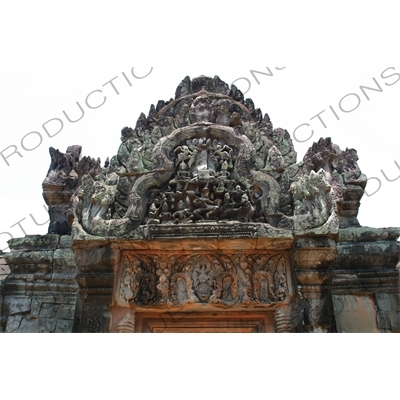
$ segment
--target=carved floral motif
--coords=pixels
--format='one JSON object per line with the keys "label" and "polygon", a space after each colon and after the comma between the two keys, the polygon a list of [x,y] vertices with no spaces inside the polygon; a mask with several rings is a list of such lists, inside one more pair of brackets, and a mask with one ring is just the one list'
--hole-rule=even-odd
{"label": "carved floral motif", "polygon": [[106,332],[106,318],[105,314],[107,311],[107,307],[104,303],[94,302],[86,302],[83,307],[83,311],[81,327],[81,333],[102,333]]}

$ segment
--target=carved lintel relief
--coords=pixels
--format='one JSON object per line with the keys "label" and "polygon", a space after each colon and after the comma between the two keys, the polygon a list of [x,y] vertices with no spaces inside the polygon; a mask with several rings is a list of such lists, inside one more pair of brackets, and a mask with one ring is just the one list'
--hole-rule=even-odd
{"label": "carved lintel relief", "polygon": [[128,253],[123,256],[118,281],[118,290],[116,290],[116,303],[121,307],[152,306],[166,304],[171,305],[200,304],[223,305],[228,306],[252,304],[267,305],[289,301],[292,292],[289,277],[290,272],[287,254],[196,254],[150,254]]}

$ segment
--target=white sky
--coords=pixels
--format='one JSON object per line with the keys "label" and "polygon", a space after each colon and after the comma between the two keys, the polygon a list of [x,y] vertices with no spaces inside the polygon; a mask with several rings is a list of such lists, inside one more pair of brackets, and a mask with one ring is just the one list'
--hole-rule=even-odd
{"label": "white sky", "polygon": [[[28,234],[45,234],[48,226],[36,226],[30,214],[41,224],[47,220],[41,186],[50,165],[49,146],[64,152],[69,145],[82,144],[84,155],[104,159],[116,155],[120,142],[120,131],[125,125],[134,127],[141,112],[148,113],[151,104],[174,97],[176,88],[185,76],[216,75],[229,84],[242,77],[236,84],[243,91],[250,89],[247,94],[263,112],[269,114],[275,127],[286,128],[292,134],[299,125],[310,122],[310,128],[304,127],[298,130],[297,139],[306,140],[314,129],[314,137],[304,143],[294,142],[300,161],[309,147],[321,137],[329,137],[343,149],[347,147],[358,150],[360,168],[370,178],[378,178],[382,184],[380,190],[373,194],[379,187],[378,179],[370,180],[367,191],[373,196],[363,198],[359,218],[361,225],[379,227],[400,226],[400,179],[389,183],[382,174],[382,169],[390,180],[400,176],[400,150],[400,74],[400,67],[348,68],[318,68],[266,67],[232,68],[210,67],[154,67],[149,76],[141,80],[133,78],[131,66],[111,68],[0,68],[0,151],[15,144],[23,157],[16,154],[8,158],[9,166],[0,158],[1,209],[0,232],[8,232],[15,237],[25,236],[19,226],[11,227],[19,222]],[[32,131],[39,132],[43,140],[38,148],[29,152],[22,149],[21,140]],[[42,125],[53,118],[61,118],[65,124],[63,130],[51,139],[47,136]],[[85,104],[86,96],[95,90],[102,90],[104,94],[96,93],[91,98],[92,105],[101,104],[103,97],[108,97],[106,102],[100,109],[90,110]],[[34,148],[39,142],[39,135],[31,134],[22,141],[26,148]],[[63,113],[64,109],[71,119],[78,119],[81,113],[76,104],[77,100],[86,111],[84,117],[76,123],[69,123]],[[359,86],[377,87],[374,77],[382,88],[382,92],[368,91],[369,102]],[[151,71],[151,67],[134,67],[135,76],[145,76]],[[54,121],[47,126],[50,134],[56,133],[61,125]],[[3,233],[0,237],[0,249],[6,248],[9,236]],[[250,71],[266,71],[271,68],[273,77],[255,73],[258,83]],[[354,112],[341,112],[339,102],[348,95],[341,103],[342,109],[351,110],[357,106],[359,95],[360,105]],[[309,120],[324,110],[322,116],[327,128],[317,119]],[[116,77],[114,84],[120,94],[116,93],[110,84],[104,85]],[[123,78],[122,71],[128,76],[132,86]],[[340,120],[330,110],[330,105],[334,108]],[[7,156],[12,153],[10,149],[2,153]]]}

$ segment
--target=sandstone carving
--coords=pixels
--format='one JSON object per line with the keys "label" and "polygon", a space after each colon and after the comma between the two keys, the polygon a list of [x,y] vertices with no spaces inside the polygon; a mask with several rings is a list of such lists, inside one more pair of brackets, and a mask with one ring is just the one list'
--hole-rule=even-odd
{"label": "sandstone carving", "polygon": [[51,163],[42,191],[50,212],[49,235],[10,240],[10,253],[0,255],[0,332],[81,332],[85,333],[186,332],[400,332],[399,281],[400,228],[362,228],[357,218],[367,179],[358,166],[358,155],[355,149],[342,150],[327,137],[313,144],[302,160],[298,160],[291,137],[286,130],[274,127],[268,114],[264,114],[234,86],[230,87],[220,79],[201,76],[194,79],[186,77],[177,88],[175,98],[152,105],[148,115],[141,114],[135,126],[122,129],[120,146],[103,165],[99,159],[83,157],[81,146],[70,146],[65,153],[50,148]]}
{"label": "sandstone carving", "polygon": [[144,254],[136,253],[135,255],[127,254],[123,258],[117,303],[133,305],[137,304],[147,306],[159,303],[182,304],[204,303],[229,305],[238,304],[269,304],[283,302],[289,299],[290,292],[287,277],[289,273],[286,254],[273,256],[269,254],[241,255],[237,254],[227,255],[171,255],[149,256]]}

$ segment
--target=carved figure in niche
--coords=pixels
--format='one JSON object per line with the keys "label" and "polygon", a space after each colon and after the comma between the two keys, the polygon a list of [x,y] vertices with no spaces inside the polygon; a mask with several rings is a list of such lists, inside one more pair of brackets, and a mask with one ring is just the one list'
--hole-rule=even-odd
{"label": "carved figure in niche", "polygon": [[138,299],[140,303],[144,305],[148,305],[151,301],[153,299],[154,293],[152,287],[152,282],[150,277],[144,277],[141,281],[138,295]]}
{"label": "carved figure in niche", "polygon": [[219,179],[218,181],[218,185],[213,187],[214,196],[223,200],[226,192],[227,192],[227,188],[225,187],[225,183],[223,180]]}
{"label": "carved figure in niche", "polygon": [[197,208],[193,211],[193,215],[195,219],[196,220],[201,220],[206,219],[210,217],[210,213],[215,211],[219,207],[215,205],[213,201],[209,199],[210,190],[207,187],[202,190],[202,196],[201,198],[197,197],[193,202],[193,206]]}
{"label": "carved figure in niche", "polygon": [[161,213],[160,211],[159,217],[161,224],[165,224],[169,223],[172,219],[172,215],[169,211],[169,207],[167,202],[166,202],[162,205],[161,209]]}
{"label": "carved figure in niche", "polygon": [[171,285],[171,293],[174,304],[189,304],[198,303],[199,299],[195,295],[192,286],[192,282],[190,278],[187,274],[180,273],[175,275],[170,279],[172,280]]}
{"label": "carved figure in niche", "polygon": [[160,224],[161,221],[158,218],[159,214],[159,210],[155,204],[156,203],[152,203],[149,210],[149,215],[148,224]]}
{"label": "carved figure in niche", "polygon": [[224,197],[224,203],[221,210],[221,219],[226,220],[232,219],[233,217],[235,203],[233,202],[231,202],[231,195],[228,193],[226,193]]}
{"label": "carved figure in niche", "polygon": [[221,167],[221,172],[217,175],[223,177],[227,179],[230,177],[230,173],[229,170],[232,169],[231,163],[230,165],[227,160],[226,162],[226,160],[222,162]]}
{"label": "carved figure in niche", "polygon": [[146,260],[144,265],[138,257],[128,256],[124,258],[123,267],[121,274],[120,291],[120,295],[122,299],[131,303],[135,302],[146,305],[153,300],[155,292],[155,274],[151,273],[151,259]]}
{"label": "carved figure in niche", "polygon": [[210,303],[219,304],[231,305],[235,304],[238,300],[238,283],[236,275],[223,273],[223,274],[218,276],[214,283],[215,289],[210,299]]}
{"label": "carved figure in niche", "polygon": [[176,224],[183,224],[187,223],[192,222],[191,220],[192,214],[191,214],[189,209],[185,208],[185,203],[181,199],[178,204],[178,211],[173,214],[174,222]]}
{"label": "carved figure in niche", "polygon": [[[187,163],[191,173],[195,179],[203,179],[208,176],[212,177],[219,174],[219,171],[223,168],[222,174],[226,176],[229,175],[228,171],[233,168],[232,159],[232,155],[233,149],[222,143],[218,143],[215,139],[213,143],[210,139],[200,138],[187,141],[187,146],[189,149],[191,155]],[[179,149],[178,154],[181,153]]]}
{"label": "carved figure in niche", "polygon": [[143,147],[141,147],[136,150],[133,150],[130,155],[129,160],[127,164],[127,171],[130,173],[142,173],[147,171],[144,166],[143,163],[143,159],[141,154],[142,148]]}
{"label": "carved figure in niche", "polygon": [[132,275],[133,271],[133,269],[128,267],[125,270],[122,282],[120,293],[121,297],[127,301],[131,301],[134,297],[134,280]]}
{"label": "carved figure in niche", "polygon": [[225,144],[218,143],[215,139],[211,148],[211,157],[219,164],[222,171],[221,175],[229,176],[229,170],[233,168],[232,161],[232,157],[233,149],[229,146]]}
{"label": "carved figure in niche", "polygon": [[216,107],[216,116],[217,114],[216,122],[217,124],[225,126],[229,126],[231,118],[231,114],[226,106],[222,105]]}
{"label": "carved figure in niche", "polygon": [[241,300],[242,304],[252,304],[255,302],[253,292],[252,277],[253,273],[250,265],[246,256],[244,255],[238,259],[238,265],[240,268],[238,271],[240,275],[242,284],[242,289]]}
{"label": "carved figure in niche", "polygon": [[241,197],[241,201],[239,207],[235,212],[233,218],[239,220],[237,221],[246,222],[250,222],[255,213],[255,210],[250,201],[246,193]]}
{"label": "carved figure in niche", "polygon": [[186,178],[190,178],[190,175],[189,168],[185,161],[183,161],[179,166],[178,177],[185,179]]}
{"label": "carved figure in niche", "polygon": [[222,285],[222,292],[221,299],[224,304],[230,305],[236,303],[238,299],[238,284],[237,279],[231,275],[227,275],[223,278]]}
{"label": "carved figure in niche", "polygon": [[272,146],[272,148],[268,151],[268,155],[265,167],[263,170],[264,171],[271,174],[275,179],[278,179],[281,175],[282,172],[284,172],[285,166],[285,162],[279,150],[274,146]]}
{"label": "carved figure in niche", "polygon": [[158,206],[162,206],[167,200],[166,196],[163,192],[162,194],[160,188],[153,190],[150,197],[150,203],[153,204],[153,203]]}
{"label": "carved figure in niche", "polygon": [[168,187],[168,188],[165,194],[166,194],[167,204],[168,204],[169,210],[173,211],[175,208],[175,193],[173,193],[171,187]]}
{"label": "carved figure in niche", "polygon": [[177,297],[179,301],[180,304],[184,304],[188,299],[187,297],[186,286],[186,282],[183,278],[179,278],[177,281]]}
{"label": "carved figure in niche", "polygon": [[112,209],[110,206],[104,216],[105,221],[106,220],[110,220],[112,217]]}
{"label": "carved figure in niche", "polygon": [[159,267],[156,273],[159,278],[159,284],[157,285],[157,289],[161,292],[162,299],[161,297],[161,302],[166,303],[170,302],[169,295],[169,285],[170,283],[168,278],[171,276],[171,272],[166,261],[162,260],[159,264]]}
{"label": "carved figure in niche", "polygon": [[242,199],[242,197],[245,193],[246,192],[241,189],[240,185],[237,185],[234,191],[231,192],[231,198],[232,202],[239,204],[241,203]]}
{"label": "carved figure in niche", "polygon": [[224,301],[225,301],[229,302],[233,300],[233,296],[232,289],[233,280],[231,276],[227,276],[223,281],[223,286],[221,299]]}
{"label": "carved figure in niche", "polygon": [[285,269],[283,265],[279,265],[277,271],[275,274],[275,293],[278,299],[281,301],[285,300],[288,294],[287,278],[286,277]]}
{"label": "carved figure in niche", "polygon": [[140,207],[138,206],[141,204],[142,200],[139,194],[134,192],[129,195],[129,201],[130,205],[127,211],[126,216],[132,219],[136,220],[140,218],[139,211]]}
{"label": "carved figure in niche", "polygon": [[213,293],[214,288],[213,287],[213,280],[211,274],[211,268],[207,259],[203,257],[198,259],[198,265],[196,265],[192,274],[192,277],[194,285],[194,290],[196,295],[200,300],[200,301],[204,303],[208,302],[210,298]]}
{"label": "carved figure in niche", "polygon": [[209,100],[206,96],[201,96],[196,98],[192,105],[190,109],[190,119],[192,123],[201,122],[214,122],[215,120],[214,111],[211,107]]}
{"label": "carved figure in niche", "polygon": [[270,273],[262,271],[256,273],[253,278],[255,294],[257,301],[263,304],[270,304],[273,296],[274,290],[275,289],[272,282],[272,277]]}
{"label": "carved figure in niche", "polygon": [[260,281],[260,285],[259,296],[258,296],[262,303],[263,302],[268,302],[269,300],[268,286],[268,282],[266,278],[265,277],[261,277]]}
{"label": "carved figure in niche", "polygon": [[189,148],[188,146],[184,145],[183,146],[179,146],[176,150],[175,148],[175,154],[177,154],[178,158],[177,157],[176,164],[177,166],[181,164],[182,162],[186,162],[190,160],[192,157],[193,153]]}

